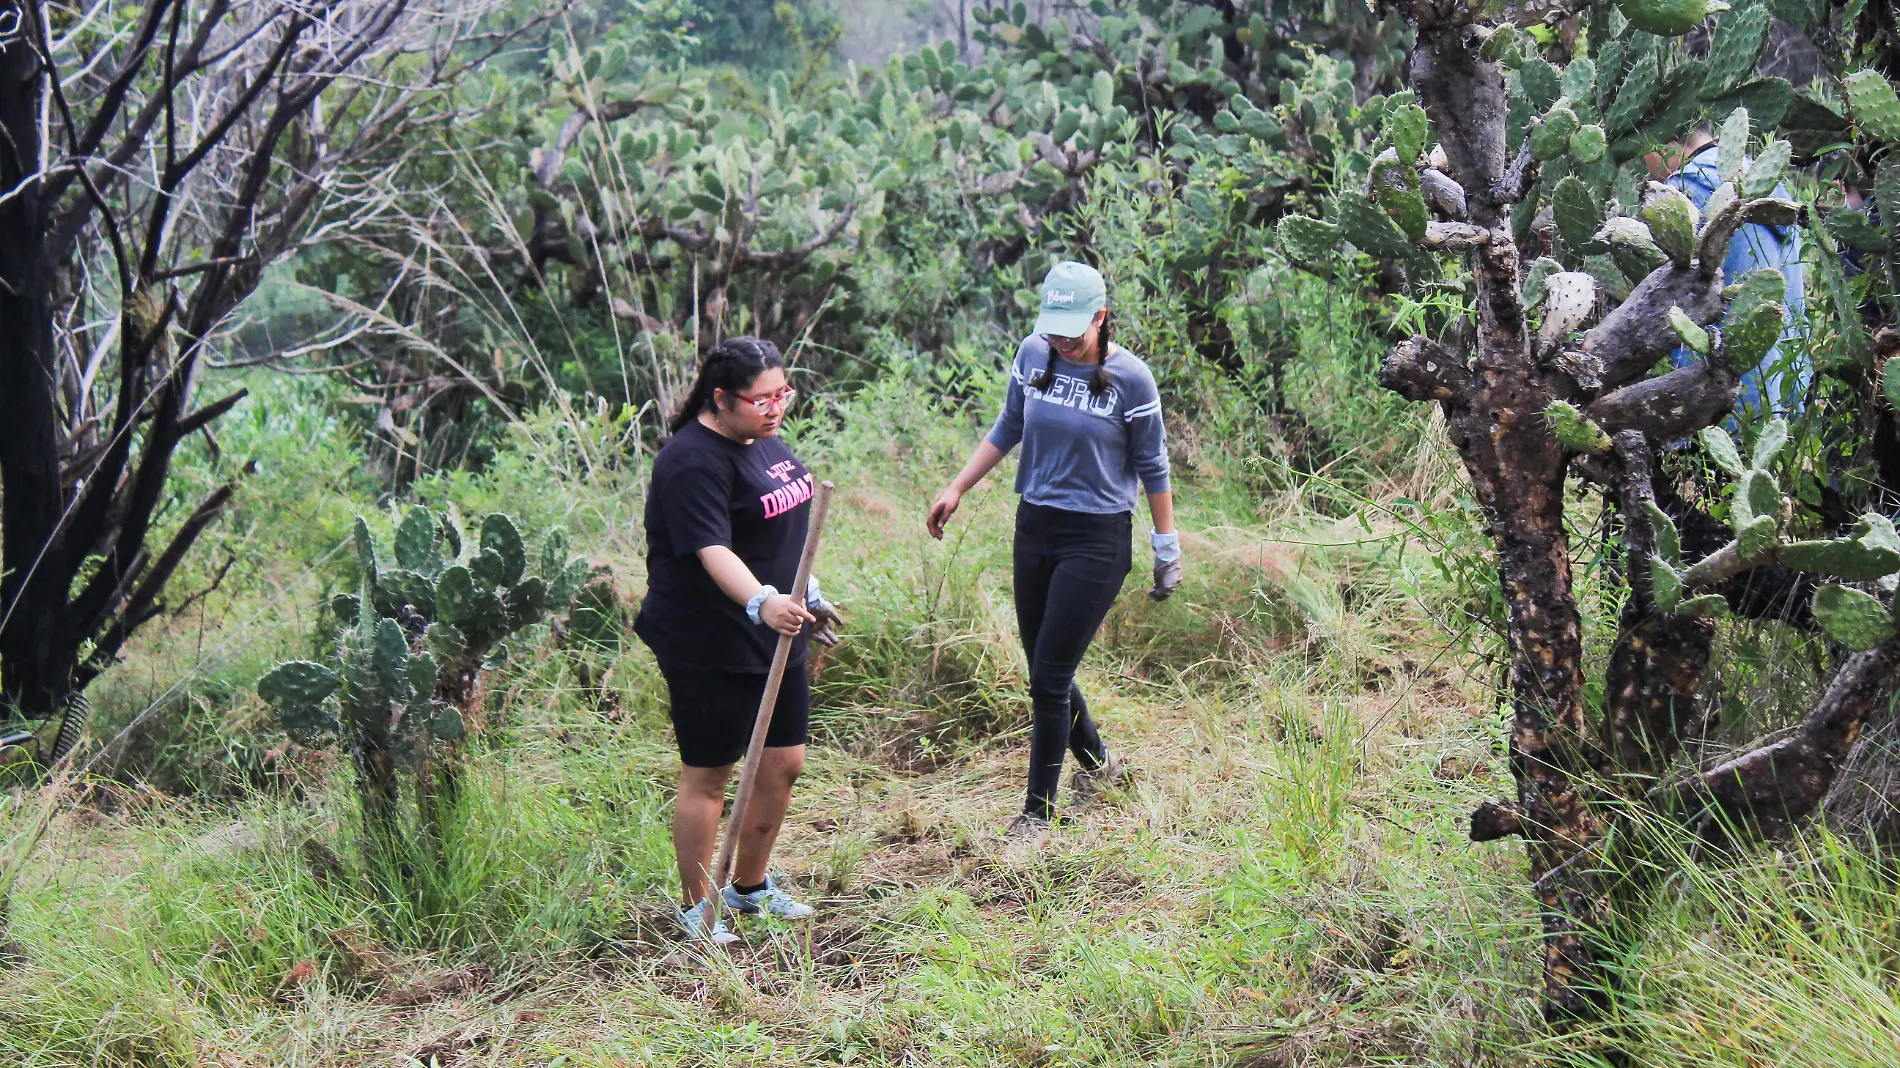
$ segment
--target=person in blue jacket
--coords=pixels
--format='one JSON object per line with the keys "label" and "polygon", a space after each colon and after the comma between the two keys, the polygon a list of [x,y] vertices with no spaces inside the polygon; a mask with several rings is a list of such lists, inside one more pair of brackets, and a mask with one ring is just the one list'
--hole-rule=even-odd
{"label": "person in blue jacket", "polygon": [[[1803,330],[1805,269],[1798,227],[1749,223],[1736,230],[1723,265],[1725,285],[1737,283],[1751,270],[1773,267],[1784,277],[1787,323],[1780,342],[1769,350],[1759,365],[1745,373],[1736,410],[1786,417],[1802,409],[1812,377],[1812,364],[1798,338]],[[1686,193],[1701,212],[1721,183],[1718,174],[1719,145],[1707,124],[1695,128],[1683,142],[1680,154],[1671,152],[1667,158],[1681,164],[1665,181]],[[1682,367],[1700,357],[1684,347],[1673,354],[1673,362]],[[1785,186],[1777,186],[1772,195],[1785,198],[1790,196]],[[1656,165],[1666,172],[1666,161]]]}
{"label": "person in blue jacket", "polygon": [[985,439],[928,510],[927,531],[939,539],[964,495],[1017,446],[1022,447],[1014,487],[1021,496],[1014,532],[1014,590],[1020,634],[1028,658],[1033,715],[1028,787],[1023,811],[1010,822],[1011,838],[1040,841],[1052,819],[1065,750],[1078,758],[1075,791],[1080,795],[1122,779],[1128,769],[1103,743],[1075,677],[1080,660],[1116,599],[1131,567],[1131,527],[1139,490],[1145,492],[1153,522],[1154,580],[1150,598],[1166,599],[1180,583],[1182,572],[1160,398],[1153,374],[1140,358],[1113,342],[1105,281],[1089,265],[1066,260],[1050,270],[1041,287],[1041,310],[1032,332],[1017,347],[1002,411]]}

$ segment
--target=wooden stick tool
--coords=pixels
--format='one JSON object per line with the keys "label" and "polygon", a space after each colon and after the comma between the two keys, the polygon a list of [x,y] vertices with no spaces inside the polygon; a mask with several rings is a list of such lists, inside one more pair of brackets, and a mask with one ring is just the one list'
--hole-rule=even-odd
{"label": "wooden stick tool", "polygon": [[[711,873],[709,921],[717,917],[722,896],[721,888],[729,877],[762,754],[795,637],[780,634],[767,678],[736,791],[731,814]],[[817,484],[813,499],[810,520],[792,591],[794,596],[803,597],[812,572],[834,486],[830,481]]]}

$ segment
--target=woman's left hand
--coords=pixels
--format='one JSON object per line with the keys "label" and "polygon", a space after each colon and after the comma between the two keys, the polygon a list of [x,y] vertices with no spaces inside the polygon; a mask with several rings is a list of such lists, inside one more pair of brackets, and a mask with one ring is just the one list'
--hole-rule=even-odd
{"label": "woman's left hand", "polygon": [[1150,599],[1157,602],[1165,600],[1179,587],[1183,577],[1183,560],[1177,556],[1175,559],[1165,561],[1157,559],[1154,564],[1153,575],[1153,586],[1149,592]]}
{"label": "woman's left hand", "polygon": [[1153,573],[1154,583],[1149,593],[1150,599],[1157,602],[1167,599],[1181,583],[1183,574],[1182,554],[1179,534],[1174,532],[1164,534],[1157,531],[1151,535],[1151,544],[1155,552]]}
{"label": "woman's left hand", "polygon": [[838,631],[844,624],[842,615],[836,606],[829,601],[820,600],[808,603],[808,609],[816,619],[810,633],[810,638],[827,648],[835,647],[841,639]]}

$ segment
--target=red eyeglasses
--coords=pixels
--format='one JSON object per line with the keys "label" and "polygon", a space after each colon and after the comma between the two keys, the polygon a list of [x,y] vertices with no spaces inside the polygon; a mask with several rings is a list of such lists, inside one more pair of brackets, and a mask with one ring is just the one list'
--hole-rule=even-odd
{"label": "red eyeglasses", "polygon": [[787,387],[774,393],[763,396],[754,397],[738,394],[736,399],[750,403],[757,414],[765,414],[775,408],[782,411],[788,408],[796,397],[796,389]]}

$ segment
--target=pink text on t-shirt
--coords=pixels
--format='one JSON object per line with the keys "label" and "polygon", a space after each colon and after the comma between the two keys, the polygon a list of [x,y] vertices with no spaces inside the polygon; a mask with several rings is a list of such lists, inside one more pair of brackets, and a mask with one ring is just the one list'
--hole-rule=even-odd
{"label": "pink text on t-shirt", "polygon": [[760,497],[764,511],[764,517],[768,519],[773,518],[811,499],[814,492],[814,483],[811,474],[807,474]]}

